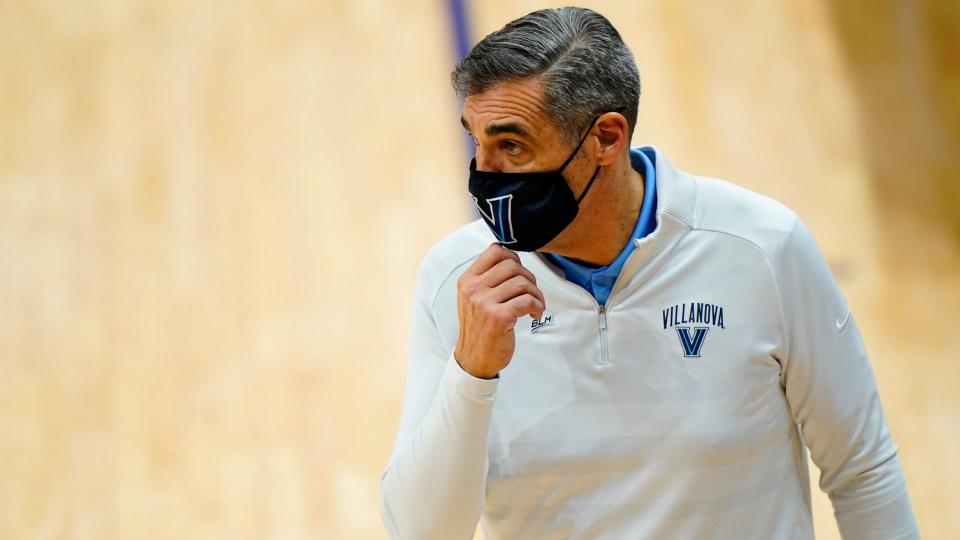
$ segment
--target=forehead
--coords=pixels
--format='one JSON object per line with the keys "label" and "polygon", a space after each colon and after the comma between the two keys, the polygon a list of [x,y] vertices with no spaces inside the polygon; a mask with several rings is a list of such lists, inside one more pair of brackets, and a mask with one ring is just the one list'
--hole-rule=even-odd
{"label": "forehead", "polygon": [[479,93],[468,95],[464,100],[462,120],[467,128],[475,133],[490,132],[488,128],[511,123],[521,127],[532,136],[536,136],[549,127],[549,120],[543,105],[543,89],[539,77],[531,77],[522,80],[499,83]]}

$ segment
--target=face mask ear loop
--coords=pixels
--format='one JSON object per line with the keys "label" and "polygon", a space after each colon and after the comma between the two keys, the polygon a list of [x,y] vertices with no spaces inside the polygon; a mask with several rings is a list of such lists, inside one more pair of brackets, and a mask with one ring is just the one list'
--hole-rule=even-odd
{"label": "face mask ear loop", "polygon": [[573,159],[588,136],[591,128],[599,117],[599,115],[592,120],[590,125],[587,131],[581,139],[573,151],[566,160],[557,171],[558,173],[562,173],[562,172],[570,161]]}
{"label": "face mask ear loop", "polygon": [[577,205],[579,205],[581,200],[583,199],[587,192],[598,175],[600,168],[599,164],[596,169],[588,183],[580,195],[576,200]]}

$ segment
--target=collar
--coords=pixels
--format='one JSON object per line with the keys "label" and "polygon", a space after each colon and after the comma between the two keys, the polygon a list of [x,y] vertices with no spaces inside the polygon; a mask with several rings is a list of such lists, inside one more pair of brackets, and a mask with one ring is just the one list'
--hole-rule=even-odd
{"label": "collar", "polygon": [[[653,145],[631,148],[631,161],[634,156],[634,150],[638,150],[650,159],[654,167],[656,206],[652,211],[656,219],[652,232],[642,238],[632,238],[633,250],[625,258],[618,283],[632,278],[638,274],[646,275],[656,267],[658,262],[662,261],[671,247],[685,235],[694,225],[694,215],[697,193],[695,177],[689,173],[675,168],[659,148]],[[561,267],[540,252],[518,252],[522,263],[530,268],[538,277],[543,273],[544,279],[560,281],[559,287],[566,288],[581,299],[585,293],[583,289],[567,280]]]}
{"label": "collar", "polygon": [[636,147],[629,150],[631,165],[635,170],[643,172],[644,184],[644,192],[642,204],[631,236],[617,257],[608,265],[600,267],[591,267],[559,255],[548,253],[543,254],[548,260],[561,267],[567,279],[581,286],[594,295],[601,304],[605,303],[608,293],[625,262],[636,246],[635,240],[642,239],[655,229],[657,223],[652,219],[656,204],[656,190],[655,153],[650,149]]}

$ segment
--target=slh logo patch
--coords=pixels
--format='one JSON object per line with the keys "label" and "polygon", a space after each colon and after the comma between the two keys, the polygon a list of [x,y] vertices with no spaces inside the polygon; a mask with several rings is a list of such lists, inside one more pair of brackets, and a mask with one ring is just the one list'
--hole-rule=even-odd
{"label": "slh logo patch", "polygon": [[537,320],[536,319],[532,320],[531,325],[530,333],[534,333],[545,327],[554,325],[553,314],[545,314],[541,319]]}

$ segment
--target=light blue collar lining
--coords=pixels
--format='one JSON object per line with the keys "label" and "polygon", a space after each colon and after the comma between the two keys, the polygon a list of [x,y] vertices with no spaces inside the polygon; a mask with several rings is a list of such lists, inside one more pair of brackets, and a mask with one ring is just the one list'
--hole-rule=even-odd
{"label": "light blue collar lining", "polygon": [[655,153],[653,147],[631,147],[630,152],[631,165],[635,170],[644,172],[644,197],[639,215],[631,237],[615,260],[607,266],[595,268],[587,266],[556,254],[546,253],[542,254],[561,268],[568,280],[581,286],[593,295],[599,304],[605,305],[614,283],[625,262],[635,247],[635,241],[650,234],[656,226],[654,218],[656,207]]}

